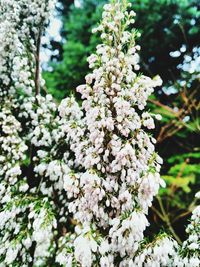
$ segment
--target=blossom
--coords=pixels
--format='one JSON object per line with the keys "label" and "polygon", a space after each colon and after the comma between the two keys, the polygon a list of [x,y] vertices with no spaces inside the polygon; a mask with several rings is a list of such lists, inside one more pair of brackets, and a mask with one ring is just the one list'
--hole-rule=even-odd
{"label": "blossom", "polygon": [[92,266],[92,256],[90,244],[90,241],[85,238],[81,236],[80,236],[76,238],[74,242],[75,248],[75,257],[78,262],[80,262],[83,267],[88,267]]}

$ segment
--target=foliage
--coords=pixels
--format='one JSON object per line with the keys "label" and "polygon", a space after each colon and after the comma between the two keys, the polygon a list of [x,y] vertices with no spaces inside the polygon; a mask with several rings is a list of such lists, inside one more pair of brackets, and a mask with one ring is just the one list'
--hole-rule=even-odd
{"label": "foliage", "polygon": [[62,16],[64,25],[63,30],[63,37],[68,39],[64,43],[62,49],[63,57],[61,61],[57,62],[53,62],[49,65],[53,68],[53,76],[51,72],[47,72],[47,71],[43,73],[46,83],[48,90],[60,101],[64,96],[72,94],[71,92],[75,93],[75,88],[80,84],[84,82],[84,78],[89,69],[86,60],[88,55],[92,53],[99,41],[98,37],[91,34],[92,28],[100,19],[102,8],[104,1],[99,5],[98,1],[91,0],[83,1],[82,7],[78,8],[74,6],[76,5],[71,6],[71,11],[68,13],[63,12],[64,15],[70,14],[66,17]]}

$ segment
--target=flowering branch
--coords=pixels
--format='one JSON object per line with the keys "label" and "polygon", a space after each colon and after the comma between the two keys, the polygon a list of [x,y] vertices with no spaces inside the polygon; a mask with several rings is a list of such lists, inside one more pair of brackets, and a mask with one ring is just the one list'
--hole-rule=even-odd
{"label": "flowering branch", "polygon": [[36,42],[36,46],[35,61],[36,62],[35,65],[35,93],[37,96],[40,92],[40,51],[41,43],[42,31],[42,27],[40,24],[38,35]]}

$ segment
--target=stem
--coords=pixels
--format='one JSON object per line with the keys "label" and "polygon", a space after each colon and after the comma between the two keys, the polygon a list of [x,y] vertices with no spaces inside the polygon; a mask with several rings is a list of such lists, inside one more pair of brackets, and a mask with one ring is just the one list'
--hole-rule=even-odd
{"label": "stem", "polygon": [[163,108],[168,111],[173,115],[176,117],[178,117],[178,113],[168,106],[163,104],[160,102],[152,99],[148,99],[148,101],[158,106]]}
{"label": "stem", "polygon": [[167,224],[168,228],[173,236],[179,244],[182,244],[182,242],[178,235],[175,232],[173,228],[169,219],[168,215],[165,210],[161,199],[160,197],[157,197],[162,213],[163,214],[164,222]]}
{"label": "stem", "polygon": [[166,222],[169,229],[172,234],[176,240],[181,246],[182,242],[178,235],[176,234],[172,226],[171,225],[170,220],[169,222],[169,218]]}
{"label": "stem", "polygon": [[40,50],[41,42],[42,30],[42,26],[40,26],[37,39],[36,42],[36,46],[35,63],[36,65],[35,70],[35,95],[38,95],[40,92]]}
{"label": "stem", "polygon": [[173,221],[171,222],[174,223],[181,218],[186,216],[192,213],[193,209],[195,208],[196,200],[194,200],[189,206],[187,211],[186,211],[175,217]]}
{"label": "stem", "polygon": [[151,208],[157,215],[162,221],[165,221],[165,219],[163,215],[153,206],[151,206]]}
{"label": "stem", "polygon": [[31,262],[28,263],[28,267],[33,267],[34,263],[34,257],[36,246],[36,241],[33,241],[32,245],[30,249]]}
{"label": "stem", "polygon": [[163,216],[165,217],[168,215],[166,213],[161,199],[159,195],[157,198],[162,212]]}
{"label": "stem", "polygon": [[174,223],[180,219],[192,213],[191,212],[190,210],[188,211],[187,211],[181,214],[176,217],[175,218],[172,222],[173,223]]}

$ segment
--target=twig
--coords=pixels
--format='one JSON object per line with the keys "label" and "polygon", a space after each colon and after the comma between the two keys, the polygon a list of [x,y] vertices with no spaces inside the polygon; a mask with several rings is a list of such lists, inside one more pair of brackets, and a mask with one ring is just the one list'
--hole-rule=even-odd
{"label": "twig", "polygon": [[162,221],[165,221],[165,219],[161,213],[153,206],[151,206],[151,208],[157,215]]}
{"label": "twig", "polygon": [[172,226],[167,213],[166,212],[163,205],[161,198],[159,196],[157,197],[162,213],[164,218],[164,222],[167,224],[168,228],[172,234],[179,244],[182,244],[182,242],[178,235],[175,232]]}
{"label": "twig", "polygon": [[38,95],[40,92],[40,50],[41,42],[42,30],[42,26],[40,26],[37,39],[36,41],[36,45],[35,62],[36,66],[35,67],[35,95]]}
{"label": "twig", "polygon": [[175,217],[173,221],[172,220],[172,225],[174,223],[181,218],[186,216],[192,213],[193,209],[195,208],[196,200],[196,198],[189,206],[187,211],[186,211]]}
{"label": "twig", "polygon": [[148,101],[158,106],[162,107],[172,113],[173,113],[174,116],[178,117],[178,113],[168,106],[161,103],[161,102],[151,99],[148,100]]}

